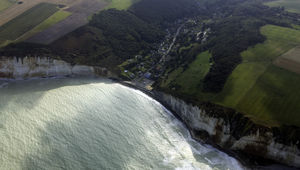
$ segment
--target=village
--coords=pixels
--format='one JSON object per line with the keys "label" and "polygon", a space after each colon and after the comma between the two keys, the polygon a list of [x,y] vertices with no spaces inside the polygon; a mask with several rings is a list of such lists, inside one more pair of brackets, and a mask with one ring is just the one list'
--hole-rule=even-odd
{"label": "village", "polygon": [[185,18],[172,23],[168,30],[166,28],[166,35],[164,39],[161,43],[156,45],[158,50],[153,50],[146,56],[136,55],[126,61],[119,66],[121,73],[122,77],[129,80],[137,86],[148,90],[152,90],[152,85],[157,79],[165,74],[167,66],[166,63],[172,59],[172,52],[179,51],[191,48],[191,44],[198,43],[200,44],[205,42],[207,39],[211,28],[205,28],[205,23],[210,21],[204,21],[199,18],[195,17],[193,18]]}

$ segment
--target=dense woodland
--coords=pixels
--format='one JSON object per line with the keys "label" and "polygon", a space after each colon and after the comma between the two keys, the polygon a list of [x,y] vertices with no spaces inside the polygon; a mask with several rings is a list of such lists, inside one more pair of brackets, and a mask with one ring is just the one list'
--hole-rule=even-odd
{"label": "dense woodland", "polygon": [[129,10],[129,11],[145,21],[153,24],[162,26],[169,22],[172,22],[181,18],[194,16],[199,14],[201,10],[199,0],[143,0],[138,3],[134,4]]}
{"label": "dense woodland", "polygon": [[272,24],[289,27],[291,23],[299,22],[290,13],[284,12],[282,8],[270,8],[263,5],[261,1],[245,0],[142,0],[134,4],[128,11],[112,9],[103,11],[93,16],[89,24],[65,36],[48,46],[24,43],[12,44],[0,50],[0,55],[12,56],[43,55],[55,56],[75,64],[76,63],[103,66],[107,67],[111,70],[118,71],[117,66],[126,60],[133,57],[138,54],[146,56],[151,50],[155,50],[165,35],[165,30],[170,24],[183,18],[199,17],[205,20],[213,21],[204,26],[211,29],[211,33],[207,41],[203,44],[196,45],[190,50],[184,50],[179,53],[172,53],[173,59],[167,64],[175,69],[181,63],[187,63],[193,61],[196,55],[205,50],[209,50],[212,54],[212,66],[204,81],[204,86],[203,90],[207,92],[217,92],[221,91],[228,77],[236,66],[241,62],[240,52],[244,51],[249,47],[266,40],[259,32],[260,27],[266,24]]}

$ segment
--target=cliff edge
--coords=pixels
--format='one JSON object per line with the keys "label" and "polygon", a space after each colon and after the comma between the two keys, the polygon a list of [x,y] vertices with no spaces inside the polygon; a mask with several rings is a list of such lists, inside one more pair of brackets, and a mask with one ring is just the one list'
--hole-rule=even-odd
{"label": "cliff edge", "polygon": [[62,60],[58,60],[46,57],[26,57],[22,58],[12,57],[8,57],[2,56],[0,59],[0,79],[16,79],[39,78],[53,77],[68,76],[74,75],[87,76],[91,76],[95,75],[110,76],[111,73],[105,68],[89,66],[81,65],[72,65]]}
{"label": "cliff edge", "polygon": [[190,131],[194,139],[202,142],[209,143],[227,151],[245,155],[250,159],[263,158],[261,159],[269,160],[300,168],[300,128],[291,126],[275,127],[271,128],[256,124],[244,115],[233,110],[218,106],[209,103],[205,103],[201,106],[196,106],[189,104],[182,100],[165,93],[154,91],[153,94],[155,98],[165,106],[172,110],[176,116],[184,122]]}

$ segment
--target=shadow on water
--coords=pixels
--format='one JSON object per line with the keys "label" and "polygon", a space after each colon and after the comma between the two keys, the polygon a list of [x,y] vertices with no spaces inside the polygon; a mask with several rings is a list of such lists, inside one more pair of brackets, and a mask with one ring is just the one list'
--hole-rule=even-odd
{"label": "shadow on water", "polygon": [[[139,94],[133,95],[133,90],[120,90],[127,87],[116,86],[112,89],[105,89],[106,93],[94,93],[87,98],[93,98],[92,102],[82,103],[82,99],[77,104],[83,104],[77,112],[74,117],[65,120],[57,119],[47,123],[45,127],[39,128],[40,137],[32,153],[27,155],[25,159],[24,169],[127,169],[174,169],[174,166],[185,166],[182,164],[187,163],[197,167],[197,165],[207,168],[207,166],[223,169],[222,165],[229,163],[221,157],[226,155],[221,155],[215,150],[199,144],[190,138],[188,132],[178,120],[173,116],[167,114],[161,106],[151,100],[145,100],[144,96]],[[164,159],[170,159],[171,162],[164,164]],[[222,163],[213,163],[205,158],[216,162],[220,161]],[[199,162],[193,162],[195,158]]]}
{"label": "shadow on water", "polygon": [[[4,87],[0,88],[0,108],[2,109],[12,102],[14,104],[20,107],[31,109],[36,105],[40,99],[44,96],[45,92],[55,89],[67,86],[78,86],[93,83],[104,83],[109,84],[114,82],[107,79],[93,78],[83,78],[80,77],[76,78],[64,78],[42,79],[21,80],[13,81],[1,81],[1,84],[4,84]],[[29,92],[31,95],[30,99],[21,98],[26,97]],[[28,101],[26,102],[20,102],[18,101]],[[0,112],[1,115],[1,109]]]}
{"label": "shadow on water", "polygon": [[[8,116],[8,114],[14,114],[17,118],[20,113],[14,109],[26,110],[24,111],[29,112],[37,106],[40,100],[46,93],[48,91],[60,88],[67,86],[79,86],[92,83],[103,83],[108,84],[115,83],[108,79],[96,78],[87,78],[77,77],[69,78],[63,77],[65,78],[41,79],[19,80],[8,81],[2,80],[0,82],[1,89],[0,87],[0,129],[5,127],[5,123]],[[30,96],[30,98],[27,97]]]}
{"label": "shadow on water", "polygon": [[[88,95],[82,95],[81,100],[74,99],[75,105],[79,105],[78,109],[75,114],[68,114],[69,109],[66,106],[65,112],[53,113],[57,115],[66,114],[65,119],[60,119],[61,116],[48,122],[43,126],[38,127],[37,140],[32,148],[28,148],[31,152],[27,154],[23,163],[23,169],[122,169],[126,168],[147,169],[172,169],[163,163],[164,157],[164,152],[170,152],[162,149],[170,149],[167,147],[163,148],[163,140],[169,142],[168,146],[180,144],[184,139],[180,138],[179,140],[174,142],[172,137],[168,139],[174,132],[165,127],[165,123],[155,112],[163,112],[161,108],[157,107],[151,100],[145,100],[139,95],[132,95],[133,90],[125,90],[119,93],[121,86],[116,86],[111,90],[106,88],[104,93],[96,93],[93,90],[85,92],[85,89],[76,93],[86,92]],[[45,95],[47,91],[60,88],[66,86],[77,86],[94,83],[114,84],[113,81],[100,79],[55,79],[51,80],[31,80],[27,82],[16,82],[11,84],[4,89],[0,89],[0,95],[2,91],[8,96],[34,96],[30,99],[22,98],[18,101],[30,100],[30,103],[17,102],[15,98],[8,98],[6,105],[12,102],[17,107],[29,109],[34,108],[41,98]],[[211,157],[215,157],[216,152],[212,149],[207,149],[211,151],[203,156],[194,153],[197,150],[192,150],[194,158],[200,162],[211,164],[204,159],[212,153]],[[186,129],[176,128],[180,137],[181,133],[185,139],[189,138],[186,134]],[[172,116],[166,119],[172,122],[176,118]],[[197,143],[187,140],[191,147]],[[220,167],[223,165],[216,165],[214,167]],[[201,146],[204,151],[206,146]],[[29,93],[31,95],[21,95]],[[150,105],[156,107],[148,107]],[[179,139],[175,136],[175,140]],[[178,154],[182,154],[180,150]],[[173,125],[178,125],[177,122]],[[74,88],[78,90],[81,88]],[[177,146],[174,147],[176,151]]]}

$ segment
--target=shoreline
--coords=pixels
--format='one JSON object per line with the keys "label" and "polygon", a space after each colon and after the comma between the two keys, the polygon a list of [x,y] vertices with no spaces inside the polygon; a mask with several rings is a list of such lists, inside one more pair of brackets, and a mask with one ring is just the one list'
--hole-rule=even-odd
{"label": "shoreline", "polygon": [[201,144],[207,144],[221,151],[238,160],[242,165],[247,167],[248,168],[250,167],[251,169],[251,165],[250,162],[246,162],[238,155],[233,152],[230,152],[229,154],[228,150],[225,150],[211,143],[206,143],[202,140],[201,139],[196,137],[194,132],[193,131],[185,121],[171,108],[163,102],[155,95],[150,91],[140,87],[134,85],[129,82],[115,79],[108,78],[111,80],[115,82],[130,88],[132,88],[140,91],[146,95],[152,98],[158,102],[163,106],[177,119],[185,126],[191,135],[192,139],[193,139]]}
{"label": "shoreline", "polygon": [[299,169],[296,167],[290,166],[276,161],[247,154],[223,148],[215,143],[209,140],[208,141],[203,140],[200,136],[197,136],[197,132],[186,122],[177,114],[175,110],[174,110],[158,97],[155,93],[155,90],[154,92],[138,86],[134,85],[132,82],[128,81],[124,81],[114,78],[108,78],[111,80],[122,85],[138,90],[142,92],[152,98],[158,102],[174,115],[187,129],[191,135],[193,139],[201,144],[207,144],[220,151],[221,151],[234,158],[240,163],[247,168],[254,169],[261,169],[259,170],[268,169],[278,169],[278,170],[283,168],[288,170]]}
{"label": "shoreline", "polygon": [[[185,126],[191,135],[193,139],[201,144],[207,144],[220,151],[225,153],[230,156],[236,159],[239,163],[247,168],[252,169],[274,169],[274,165],[276,169],[297,169],[296,167],[290,166],[276,161],[250,155],[245,153],[239,152],[234,151],[229,149],[223,148],[217,144],[210,140],[206,140],[199,135],[199,132],[194,129],[179,115],[165,102],[159,97],[156,91],[151,91],[144,88],[140,87],[129,81],[124,81],[117,78],[104,76],[92,75],[88,77],[97,79],[98,78],[103,78],[108,79],[115,83],[118,83],[124,86],[141,91],[141,92],[150,97],[158,102],[169,111]],[[87,78],[86,76],[69,75],[67,76],[40,77],[39,79],[38,77],[22,79],[0,79],[0,84],[0,88],[7,87],[8,82],[23,81],[27,81],[41,79],[41,80],[45,79],[49,79],[72,78],[78,78],[82,77]]]}

